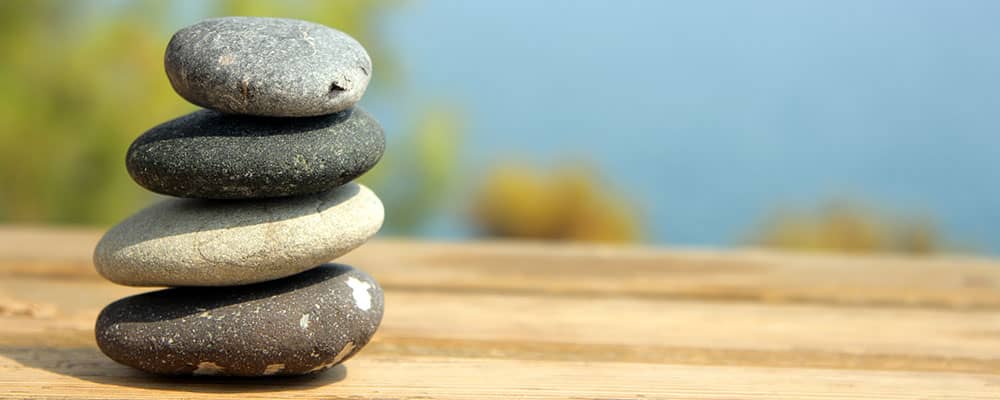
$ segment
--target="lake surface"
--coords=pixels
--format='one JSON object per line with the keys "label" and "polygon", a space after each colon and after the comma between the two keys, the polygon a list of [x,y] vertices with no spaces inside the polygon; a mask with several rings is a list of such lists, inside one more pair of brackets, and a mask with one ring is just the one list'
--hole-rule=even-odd
{"label": "lake surface", "polygon": [[[853,197],[890,213],[931,215],[951,241],[985,252],[1000,252],[1000,1],[922,1],[811,2],[523,1],[481,2],[425,1],[406,4],[383,20],[381,31],[403,69],[407,89],[392,98],[384,95],[366,101],[373,110],[385,113],[390,132],[428,100],[443,100],[458,107],[465,121],[463,179],[473,180],[492,163],[513,158],[530,160],[542,166],[578,158],[590,158],[616,189],[631,196],[647,220],[649,242],[720,246],[737,244],[768,213],[784,206],[813,207],[832,197]],[[443,211],[425,233],[450,238],[467,234],[457,216]]]}

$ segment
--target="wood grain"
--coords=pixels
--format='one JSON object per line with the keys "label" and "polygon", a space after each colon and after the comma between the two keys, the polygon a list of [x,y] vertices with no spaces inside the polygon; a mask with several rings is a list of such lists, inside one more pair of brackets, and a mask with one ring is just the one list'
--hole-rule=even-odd
{"label": "wood grain", "polygon": [[513,243],[425,243],[395,240],[375,241],[344,259],[370,272],[386,286],[386,317],[373,342],[344,368],[317,377],[288,380],[183,380],[151,377],[110,362],[94,347],[92,325],[99,308],[118,298],[152,289],[115,286],[98,278],[88,260],[97,232],[0,227],[0,398],[210,398],[236,396],[251,398],[750,398],[911,398],[1000,399],[1000,263],[983,259],[878,257],[788,254],[755,250],[724,252]]}
{"label": "wood grain", "polygon": [[[1000,261],[953,256],[931,257],[877,256],[789,253],[751,249],[723,252],[704,250],[668,250],[646,247],[618,247],[583,244],[549,244],[524,242],[429,243],[388,239],[376,240],[348,254],[339,261],[365,268],[386,287],[416,290],[449,291],[546,293],[583,296],[619,295],[637,297],[780,303],[814,303],[862,306],[887,306],[1000,309]],[[100,236],[100,231],[0,227],[0,276],[42,276],[52,279],[100,279],[91,265],[91,252]]]}
{"label": "wood grain", "polygon": [[608,362],[553,361],[393,356],[371,356],[355,358],[347,365],[317,376],[294,379],[241,380],[156,378],[116,365],[93,349],[22,350],[14,349],[0,353],[0,387],[6,388],[6,396],[53,399],[76,398],[183,399],[196,397],[257,399],[296,398],[352,399],[361,398],[399,399],[619,399],[623,398],[754,399],[995,399],[1000,390],[1000,377],[993,375],[922,372],[888,372],[712,366],[694,366]]}

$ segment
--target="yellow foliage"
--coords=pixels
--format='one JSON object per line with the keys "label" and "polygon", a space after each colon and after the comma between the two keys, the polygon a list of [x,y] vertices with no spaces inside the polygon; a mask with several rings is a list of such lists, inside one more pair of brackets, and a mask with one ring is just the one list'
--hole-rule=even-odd
{"label": "yellow foliage", "polygon": [[925,220],[912,218],[894,219],[883,216],[851,202],[836,201],[816,211],[806,213],[782,212],[769,217],[760,229],[752,235],[752,242],[763,246],[790,249],[822,250],[859,253],[886,252],[898,252],[914,254],[927,254],[941,250],[943,246],[942,239],[934,225]]}
{"label": "yellow foliage", "polygon": [[474,223],[485,233],[492,236],[608,242],[620,242],[636,240],[640,232],[637,215],[633,207],[621,199],[613,196],[606,186],[599,184],[590,170],[578,166],[561,168],[547,175],[525,166],[511,163],[497,168],[489,174],[475,200],[474,213]]}

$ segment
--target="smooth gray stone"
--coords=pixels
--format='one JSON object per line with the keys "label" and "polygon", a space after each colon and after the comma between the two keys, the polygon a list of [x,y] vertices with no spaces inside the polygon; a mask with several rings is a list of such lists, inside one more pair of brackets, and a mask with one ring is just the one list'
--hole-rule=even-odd
{"label": "smooth gray stone", "polygon": [[310,195],[277,199],[230,201],[179,199],[168,199],[155,204],[128,218],[111,229],[103,236],[96,247],[93,260],[98,272],[113,283],[136,286],[225,286],[261,282],[292,275],[339,257],[364,243],[378,231],[384,219],[383,206],[374,193],[360,184],[351,183],[326,192]]}
{"label": "smooth gray stone", "polygon": [[383,291],[368,274],[344,265],[328,264],[279,280],[251,285],[225,288],[173,288],[128,297],[117,301],[104,308],[97,319],[95,330],[98,345],[107,356],[122,364],[155,374],[244,376],[296,375],[320,371],[343,362],[355,354],[368,342],[379,326],[383,313]]}
{"label": "smooth gray stone", "polygon": [[347,34],[323,25],[302,20],[253,17],[226,17],[205,20],[182,29],[174,34],[167,47],[165,55],[166,73],[176,92],[194,104],[224,112],[262,116],[293,117],[323,115],[347,109],[361,99],[371,78],[372,66],[371,59],[361,44]]}
{"label": "smooth gray stone", "polygon": [[220,199],[239,199],[289,196],[321,192],[349,182],[374,167],[384,153],[385,138],[383,129],[371,115],[358,107],[335,114],[304,118],[272,118],[229,115],[207,110],[197,111],[154,127],[135,140],[126,154],[126,169],[138,184],[154,192],[180,197]]}

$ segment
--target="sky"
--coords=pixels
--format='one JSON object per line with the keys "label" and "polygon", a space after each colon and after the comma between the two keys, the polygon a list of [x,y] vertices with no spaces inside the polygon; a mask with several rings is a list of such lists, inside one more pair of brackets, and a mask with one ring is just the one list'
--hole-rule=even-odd
{"label": "sky", "polygon": [[[455,105],[464,119],[463,179],[475,181],[489,165],[506,160],[524,160],[543,167],[577,159],[591,159],[610,189],[632,200],[645,219],[648,242],[687,246],[726,246],[739,244],[767,214],[785,207],[811,209],[832,198],[852,198],[888,213],[929,215],[949,238],[965,247],[1000,254],[1000,49],[1000,1],[690,1],[500,1],[412,1],[385,16],[378,30],[401,66],[406,85],[397,96],[382,96],[369,102],[369,107],[389,115],[389,130],[401,116],[433,100]],[[454,237],[465,235],[458,215],[444,210],[425,232],[431,236]]]}

